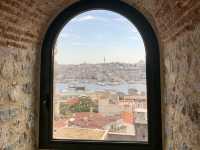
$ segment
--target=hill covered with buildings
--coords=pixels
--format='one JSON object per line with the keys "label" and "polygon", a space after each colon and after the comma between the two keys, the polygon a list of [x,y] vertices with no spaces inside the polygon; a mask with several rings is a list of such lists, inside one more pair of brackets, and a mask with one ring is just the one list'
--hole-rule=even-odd
{"label": "hill covered with buildings", "polygon": [[85,64],[71,65],[55,64],[54,68],[55,70],[55,81],[61,83],[72,81],[95,82],[100,82],[104,83],[111,82],[126,82],[130,83],[135,82],[144,82],[146,77],[146,71],[145,62],[141,61],[138,62],[134,64],[122,63],[109,63],[91,64],[83,63]]}

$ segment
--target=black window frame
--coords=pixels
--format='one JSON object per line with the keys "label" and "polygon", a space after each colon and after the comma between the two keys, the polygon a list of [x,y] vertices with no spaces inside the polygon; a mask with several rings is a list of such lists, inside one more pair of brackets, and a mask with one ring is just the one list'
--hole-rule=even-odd
{"label": "black window frame", "polygon": [[[135,8],[131,6],[126,3],[119,0],[81,0],[76,2],[65,9],[56,17],[50,25],[45,35],[43,42],[41,53],[41,68],[40,91],[40,109],[39,132],[39,148],[58,149],[73,149],[77,150],[81,149],[94,150],[120,150],[124,149],[129,150],[129,149],[136,150],[162,150],[162,137],[161,114],[160,79],[160,61],[159,46],[157,38],[152,27],[145,17]],[[147,90],[148,126],[148,142],[117,142],[111,141],[69,140],[58,140],[52,138],[53,130],[53,76],[54,48],[57,37],[61,30],[72,18],[81,13],[91,10],[95,10],[98,9],[109,10],[120,14],[125,17],[135,25],[140,33],[143,39],[145,45],[146,55],[146,68]]]}

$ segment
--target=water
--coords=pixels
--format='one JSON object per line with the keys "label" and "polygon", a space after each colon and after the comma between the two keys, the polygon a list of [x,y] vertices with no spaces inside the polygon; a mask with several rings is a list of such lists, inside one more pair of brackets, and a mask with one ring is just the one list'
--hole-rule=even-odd
{"label": "water", "polygon": [[[115,85],[100,85],[93,83],[81,83],[79,86],[85,87],[85,90],[88,91],[94,92],[95,91],[107,91],[107,90],[111,91],[122,92],[126,94],[128,94],[128,89],[135,89],[141,92],[145,92],[146,94],[146,84],[136,84],[122,83]],[[68,87],[71,85],[67,83],[57,83],[56,86],[56,90],[57,90],[61,92],[64,90],[71,90]]]}

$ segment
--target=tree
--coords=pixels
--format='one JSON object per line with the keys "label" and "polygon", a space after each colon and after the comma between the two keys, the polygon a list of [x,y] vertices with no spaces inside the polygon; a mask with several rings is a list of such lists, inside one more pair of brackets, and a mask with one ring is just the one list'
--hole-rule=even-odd
{"label": "tree", "polygon": [[70,106],[69,110],[74,113],[75,112],[90,112],[91,110],[91,109],[95,112],[99,111],[98,110],[98,107],[96,103],[92,101],[89,97],[81,97],[80,99],[79,97],[80,103]]}

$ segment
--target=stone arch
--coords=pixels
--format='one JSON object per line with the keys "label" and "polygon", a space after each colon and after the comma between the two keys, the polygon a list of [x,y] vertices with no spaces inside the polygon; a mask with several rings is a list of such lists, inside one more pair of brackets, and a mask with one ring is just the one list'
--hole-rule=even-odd
{"label": "stone arch", "polygon": [[[2,0],[0,2],[0,86],[0,149],[37,149],[37,143],[38,110],[39,92],[40,50],[43,37],[51,20],[64,8],[75,2],[75,0]],[[199,18],[200,14],[200,4],[199,0],[123,0],[135,7],[146,16],[153,26],[159,38],[161,50],[161,63],[163,116],[164,149],[192,149],[197,150],[199,147],[200,132],[199,125],[200,127],[199,108],[200,110],[199,95],[200,89],[199,85],[200,81],[199,77],[200,57],[199,49],[200,45],[200,22]]]}

